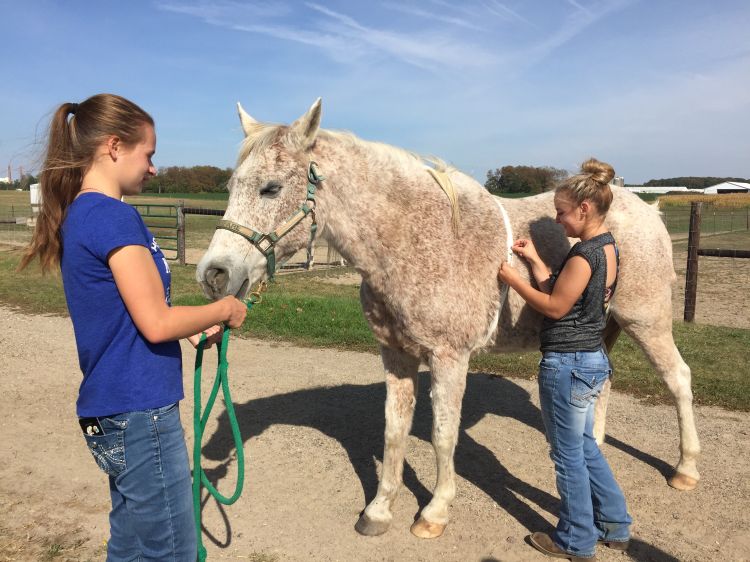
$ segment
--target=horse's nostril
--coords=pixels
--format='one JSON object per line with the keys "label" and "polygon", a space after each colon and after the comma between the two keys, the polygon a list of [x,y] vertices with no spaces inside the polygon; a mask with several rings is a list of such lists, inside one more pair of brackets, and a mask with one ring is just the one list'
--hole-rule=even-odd
{"label": "horse's nostril", "polygon": [[206,270],[205,278],[206,282],[215,293],[223,292],[227,285],[228,281],[228,275],[226,270],[217,268],[210,268]]}

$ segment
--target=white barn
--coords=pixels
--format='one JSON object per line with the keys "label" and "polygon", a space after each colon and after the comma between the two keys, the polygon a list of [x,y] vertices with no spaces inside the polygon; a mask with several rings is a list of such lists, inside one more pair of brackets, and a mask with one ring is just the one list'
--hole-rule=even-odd
{"label": "white barn", "polygon": [[664,194],[671,192],[688,192],[693,191],[684,186],[626,186],[626,189],[634,193]]}
{"label": "white barn", "polygon": [[706,188],[702,191],[706,194],[737,193],[750,193],[750,183],[738,182],[725,182]]}

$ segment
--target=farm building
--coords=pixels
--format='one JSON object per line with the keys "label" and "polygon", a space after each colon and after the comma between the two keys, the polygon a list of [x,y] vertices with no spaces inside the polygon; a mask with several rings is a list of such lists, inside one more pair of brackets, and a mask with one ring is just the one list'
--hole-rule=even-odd
{"label": "farm building", "polygon": [[705,188],[704,193],[709,194],[734,193],[750,193],[750,183],[738,182],[725,182]]}
{"label": "farm building", "polygon": [[691,190],[684,186],[624,186],[630,191],[634,193],[664,194],[671,192],[682,192],[701,191],[699,190]]}

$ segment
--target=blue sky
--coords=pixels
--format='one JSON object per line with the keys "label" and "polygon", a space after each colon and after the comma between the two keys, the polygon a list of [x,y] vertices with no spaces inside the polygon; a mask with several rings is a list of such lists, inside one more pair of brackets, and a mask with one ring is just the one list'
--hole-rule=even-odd
{"label": "blue sky", "polygon": [[745,0],[558,0],[282,1],[278,2],[206,0],[74,1],[0,0],[3,33],[0,42],[0,176],[8,166],[36,169],[47,120],[59,102],[80,101],[98,92],[113,92],[132,99],[153,115],[158,127],[157,166],[209,164],[222,167],[233,166],[242,134],[234,105],[238,100],[258,120],[288,123],[302,114],[319,95],[323,98],[323,125],[444,159],[484,182],[487,170],[509,164],[546,165],[573,170],[590,155],[610,162],[629,183],[682,175],[750,177],[750,3]]}

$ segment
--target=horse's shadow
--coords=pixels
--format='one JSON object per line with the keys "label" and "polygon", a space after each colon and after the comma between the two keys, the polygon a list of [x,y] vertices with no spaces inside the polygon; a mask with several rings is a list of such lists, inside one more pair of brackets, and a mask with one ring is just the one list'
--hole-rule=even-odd
{"label": "horse's shadow", "polygon": [[[235,413],[245,441],[275,424],[311,427],[338,441],[346,452],[361,483],[367,504],[375,496],[378,483],[376,459],[382,459],[384,419],[385,383],[364,385],[346,385],[305,389],[253,400],[235,407]],[[530,401],[528,392],[507,379],[483,374],[470,375],[464,400],[458,442],[454,458],[456,472],[484,492],[528,529],[550,528],[548,522],[518,497],[524,498],[552,514],[556,514],[559,502],[557,498],[519,479],[506,469],[491,450],[474,440],[466,431],[488,414],[511,417],[543,433],[541,417],[538,409]],[[227,413],[223,412],[219,418],[219,425],[203,449],[204,456],[209,460],[225,461],[219,467],[205,471],[209,480],[215,482],[226,476],[234,447]],[[430,376],[428,371],[419,374],[419,396],[415,412],[412,434],[430,443],[432,427],[432,415],[429,393]],[[431,492],[420,482],[407,460],[404,465],[404,485],[415,495],[421,509],[431,500]]]}
{"label": "horse's shadow", "polygon": [[[375,497],[378,483],[376,459],[382,459],[384,420],[385,383],[311,388],[257,399],[235,406],[235,413],[245,442],[276,424],[313,428],[338,441],[346,452],[361,483],[367,503]],[[557,517],[559,499],[518,478],[505,468],[492,451],[472,438],[466,430],[477,424],[488,414],[512,418],[538,431],[537,438],[544,439],[540,410],[531,402],[527,391],[507,379],[479,373],[470,375],[464,398],[458,443],[454,457],[456,472],[485,493],[529,531],[552,531],[552,526],[520,497]],[[202,449],[206,459],[222,461],[218,467],[204,471],[214,485],[228,474],[234,451],[228,415],[225,410],[219,417],[217,429]],[[415,412],[412,434],[427,442],[431,440],[432,414],[429,394],[430,372],[421,372],[419,376],[419,396]],[[421,509],[431,500],[431,492],[419,480],[407,460],[404,464],[404,484],[415,496]],[[659,470],[666,475],[671,468],[666,463],[616,439],[607,436],[607,442]],[[630,544],[636,559],[669,561],[670,556],[641,541],[634,541]],[[209,533],[209,538],[218,545],[225,546],[231,541],[231,527],[222,511],[228,535],[223,543]]]}

